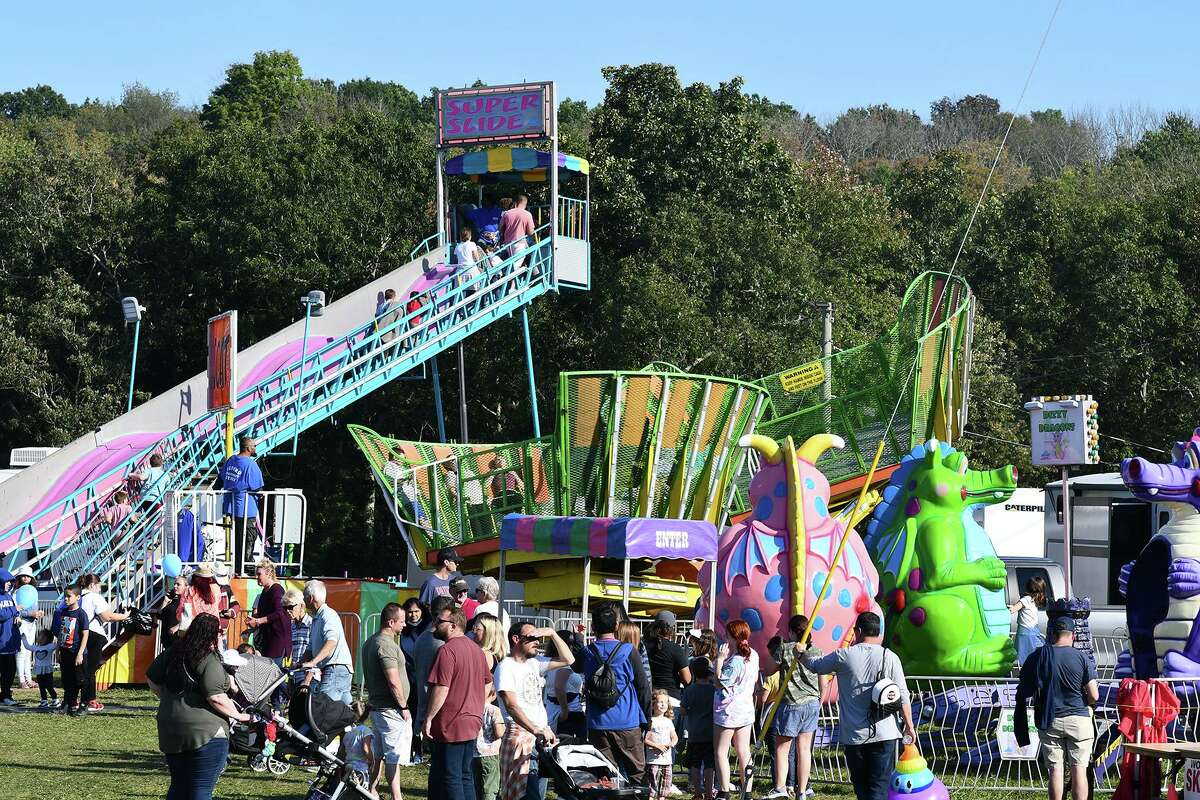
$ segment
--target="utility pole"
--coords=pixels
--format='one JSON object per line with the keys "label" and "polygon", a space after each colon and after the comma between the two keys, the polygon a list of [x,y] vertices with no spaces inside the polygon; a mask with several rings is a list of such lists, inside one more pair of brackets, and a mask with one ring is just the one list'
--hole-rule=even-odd
{"label": "utility pole", "polygon": [[832,400],[832,381],[831,358],[833,351],[833,319],[834,307],[831,302],[815,302],[813,306],[823,311],[824,319],[822,355],[822,362],[824,378],[823,393],[823,399],[826,404],[823,410],[823,421],[826,432],[832,432],[832,409],[828,402]]}

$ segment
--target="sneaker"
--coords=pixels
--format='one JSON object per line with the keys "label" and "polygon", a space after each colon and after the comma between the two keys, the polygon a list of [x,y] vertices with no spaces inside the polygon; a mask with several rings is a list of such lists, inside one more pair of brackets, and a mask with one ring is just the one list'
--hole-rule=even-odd
{"label": "sneaker", "polygon": [[685,792],[677,786],[672,783],[668,788],[666,794],[673,796],[682,796]]}
{"label": "sneaker", "polygon": [[762,800],[786,800],[790,796],[786,789],[775,788],[763,796]]}
{"label": "sneaker", "polygon": [[86,707],[88,711],[102,711],[105,709],[105,705],[94,699],[87,703]]}
{"label": "sneaker", "polygon": [[50,700],[41,700],[38,706],[38,709],[43,710],[50,709]]}
{"label": "sneaker", "polygon": [[19,705],[17,701],[11,697],[0,700],[0,704],[7,706],[14,706]]}
{"label": "sneaker", "polygon": [[77,705],[73,705],[67,709],[66,713],[70,716],[79,716],[81,712],[81,706]]}
{"label": "sneaker", "polygon": [[50,701],[50,707],[54,709],[62,709],[64,702],[61,698],[55,698]]}

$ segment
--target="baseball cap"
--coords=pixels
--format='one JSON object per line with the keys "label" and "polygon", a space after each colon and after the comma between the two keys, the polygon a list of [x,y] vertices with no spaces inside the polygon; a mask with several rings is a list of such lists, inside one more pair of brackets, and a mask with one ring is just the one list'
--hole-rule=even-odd
{"label": "baseball cap", "polygon": [[661,610],[654,616],[654,622],[663,623],[673,626],[676,624],[676,617],[674,613],[668,610]]}
{"label": "baseball cap", "polygon": [[462,560],[457,551],[452,547],[443,547],[438,552],[437,557],[439,562],[448,561],[453,561],[460,564]]}
{"label": "baseball cap", "polygon": [[698,640],[704,638],[704,630],[699,628],[694,628],[688,631],[688,636]]}
{"label": "baseball cap", "polygon": [[224,585],[228,585],[231,572],[229,565],[223,562],[216,562],[213,566],[213,573],[218,584]]}
{"label": "baseball cap", "polygon": [[463,577],[456,577],[450,581],[448,589],[452,595],[462,591],[468,591],[469,589],[468,582]]}
{"label": "baseball cap", "polygon": [[1053,634],[1058,634],[1066,632],[1073,632],[1075,628],[1074,620],[1068,616],[1062,616],[1051,619],[1048,623],[1048,631]]}

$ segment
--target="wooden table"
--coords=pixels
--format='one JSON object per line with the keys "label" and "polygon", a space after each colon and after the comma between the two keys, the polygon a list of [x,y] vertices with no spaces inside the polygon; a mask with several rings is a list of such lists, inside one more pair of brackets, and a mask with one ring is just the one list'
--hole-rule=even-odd
{"label": "wooden table", "polygon": [[[1169,768],[1163,771],[1164,780],[1174,783],[1176,776],[1187,758],[1200,758],[1200,744],[1175,742],[1161,743],[1133,743],[1125,741],[1121,745],[1124,750],[1140,758],[1149,758],[1167,761]],[[1133,788],[1135,795],[1140,787],[1139,773],[1135,767]]]}

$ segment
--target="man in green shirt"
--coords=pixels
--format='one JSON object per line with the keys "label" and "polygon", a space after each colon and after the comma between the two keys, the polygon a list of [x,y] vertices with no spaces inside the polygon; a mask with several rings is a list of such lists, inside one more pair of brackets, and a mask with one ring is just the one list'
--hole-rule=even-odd
{"label": "man in green shirt", "polygon": [[399,645],[399,635],[405,624],[403,609],[398,603],[389,603],[381,610],[381,630],[363,644],[360,657],[378,752],[382,753],[388,781],[393,798],[402,797],[398,766],[409,763],[412,735],[411,717],[408,707],[409,687],[404,657]]}

